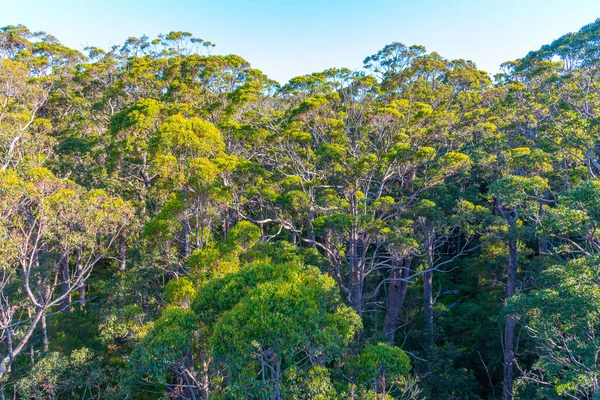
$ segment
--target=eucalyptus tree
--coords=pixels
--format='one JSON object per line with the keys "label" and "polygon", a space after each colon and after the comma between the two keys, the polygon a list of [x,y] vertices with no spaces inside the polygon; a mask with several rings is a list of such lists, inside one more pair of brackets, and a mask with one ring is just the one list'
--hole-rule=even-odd
{"label": "eucalyptus tree", "polygon": [[[447,61],[435,53],[429,54],[420,46],[407,47],[399,43],[394,43],[385,47],[376,54],[365,59],[365,67],[380,78],[384,105],[380,120],[386,128],[398,132],[400,140],[396,144],[393,154],[400,163],[398,168],[391,168],[386,181],[396,201],[392,215],[401,216],[417,203],[428,190],[444,183],[447,178],[466,171],[471,165],[467,149],[477,140],[488,104],[485,100],[485,91],[490,82],[486,74],[477,70],[473,64],[462,60]],[[404,240],[394,240],[388,248],[388,252],[394,257],[387,280],[389,284],[384,330],[389,340],[393,341],[397,320],[411,275],[411,251]]]}
{"label": "eucalyptus tree", "polygon": [[[518,243],[524,223],[537,230],[540,254],[561,255],[568,259],[577,256],[594,254],[589,245],[593,246],[593,220],[587,214],[593,210],[593,204],[586,204],[594,185],[582,181],[596,176],[598,170],[596,149],[597,141],[595,114],[597,106],[593,93],[597,84],[597,71],[598,61],[593,38],[597,36],[597,22],[585,27],[578,33],[566,35],[519,60],[506,64],[506,74],[501,76],[501,89],[506,95],[497,108],[503,108],[496,123],[505,134],[503,146],[509,145],[501,159],[505,160],[492,190],[498,212],[509,225],[507,246],[509,251],[507,299],[517,293]],[[518,315],[508,314],[504,337],[504,398],[512,398],[513,371],[515,360],[513,352],[513,337]],[[506,205],[503,197],[509,198],[510,205]]]}
{"label": "eucalyptus tree", "polygon": [[60,74],[69,74],[69,68],[81,59],[81,54],[60,44],[55,38],[42,32],[32,32],[20,25],[0,28],[0,100],[0,167],[3,171],[11,167],[15,167],[26,160],[32,165],[39,166],[44,158],[52,153],[52,142],[47,134],[52,128],[51,121],[40,116],[40,112],[56,89]]}
{"label": "eucalyptus tree", "polygon": [[411,211],[413,220],[408,221],[411,226],[411,235],[415,244],[411,251],[414,258],[422,263],[420,271],[423,281],[424,339],[424,346],[429,364],[435,361],[434,308],[433,277],[435,272],[445,272],[450,271],[460,258],[477,249],[481,243],[473,243],[479,235],[484,233],[484,225],[489,218],[489,211],[486,207],[473,205],[470,201],[454,199],[451,192],[442,189],[433,191],[424,199],[418,202]]}
{"label": "eucalyptus tree", "polygon": [[586,168],[590,176],[595,177],[600,173],[600,164],[598,160],[598,114],[599,110],[598,95],[600,75],[600,66],[597,45],[600,24],[599,20],[585,26],[578,32],[567,34],[548,45],[542,46],[539,50],[530,52],[527,56],[510,64],[512,76],[521,80],[531,88],[534,108],[546,110],[543,118],[536,118],[539,128],[536,132],[536,138],[540,145],[548,147],[564,155],[565,161],[563,165],[566,173],[580,165]]}
{"label": "eucalyptus tree", "polygon": [[[367,345],[359,354],[350,358],[344,367],[351,380],[358,390],[353,388],[347,397],[351,399],[362,398],[386,399],[393,398],[419,398],[419,391],[411,390],[410,384],[407,378],[410,372],[411,365],[408,355],[398,348],[383,343]],[[370,396],[371,392],[375,396]]]}
{"label": "eucalyptus tree", "polygon": [[211,238],[215,222],[219,217],[218,202],[227,200],[227,194],[222,192],[218,184],[220,169],[227,169],[226,162],[231,160],[227,159],[223,153],[225,146],[220,132],[213,124],[195,117],[187,118],[179,113],[166,119],[158,128],[150,143],[150,171],[155,177],[153,192],[158,200],[159,212],[146,224],[145,233],[151,243],[162,245],[166,264],[170,264],[169,259],[174,248],[171,243],[178,243],[179,258],[185,259],[197,248],[202,248]]}
{"label": "eucalyptus tree", "polygon": [[[71,306],[71,293],[81,291],[94,266],[106,257],[116,238],[123,218],[130,218],[133,208],[127,203],[100,190],[87,191],[71,182],[59,179],[46,169],[34,168],[21,177],[11,170],[3,171],[0,180],[0,193],[3,243],[2,250],[1,314],[2,320],[1,332],[5,347],[0,370],[1,375],[8,373],[15,359],[24,349],[40,322],[45,333],[46,315],[54,309],[63,310]],[[44,336],[44,346],[47,351],[47,338]]]}
{"label": "eucalyptus tree", "polygon": [[[387,266],[391,272],[387,281],[396,286],[407,279],[397,276],[405,261],[396,259],[393,265],[386,261],[394,251],[388,245],[394,220],[425,191],[443,183],[445,179],[468,168],[469,158],[459,152],[469,130],[458,116],[459,99],[464,102],[463,106],[471,106],[468,91],[483,89],[489,79],[468,63],[447,61],[436,55],[426,55],[423,50],[405,61],[412,78],[397,84],[404,98],[398,98],[381,91],[391,78],[379,85],[373,76],[356,75],[347,70],[331,70],[294,79],[282,89],[293,105],[283,129],[275,131],[276,143],[267,165],[276,168],[284,180],[278,189],[286,193],[280,197],[282,203],[274,205],[282,211],[266,221],[277,222],[292,232],[295,241],[320,248],[332,263],[330,274],[336,279],[344,295],[360,315],[363,311],[367,289],[365,282],[370,275]],[[451,141],[444,135],[455,130],[457,134]],[[394,296],[390,303],[398,303],[399,296]],[[369,298],[377,297],[377,293],[368,293]]]}
{"label": "eucalyptus tree", "polygon": [[518,382],[517,389],[523,397],[536,395],[551,398],[595,399],[600,391],[599,379],[600,369],[599,357],[600,351],[597,340],[599,324],[598,307],[599,303],[598,260],[597,256],[576,258],[565,264],[554,265],[543,272],[539,278],[535,288],[531,292],[514,297],[509,309],[520,315],[526,329],[535,341],[537,358],[531,367],[525,370]]}

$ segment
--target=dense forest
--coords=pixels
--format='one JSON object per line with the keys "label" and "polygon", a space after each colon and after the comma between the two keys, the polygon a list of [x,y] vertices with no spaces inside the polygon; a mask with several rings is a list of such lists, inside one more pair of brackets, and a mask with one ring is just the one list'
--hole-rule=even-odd
{"label": "dense forest", "polygon": [[438,399],[600,399],[600,20],[505,65],[494,78],[467,60],[450,60],[425,48],[394,43],[365,58],[362,72],[337,67],[278,84],[237,55],[213,55],[213,44],[186,32],[127,39],[121,47],[74,50],[52,36],[20,25],[0,28],[0,399],[8,399]]}

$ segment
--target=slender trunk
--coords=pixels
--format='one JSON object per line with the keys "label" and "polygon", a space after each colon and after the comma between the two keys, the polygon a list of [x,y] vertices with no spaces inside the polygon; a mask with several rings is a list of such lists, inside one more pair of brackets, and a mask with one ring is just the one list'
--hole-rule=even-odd
{"label": "slender trunk", "polygon": [[171,383],[167,385],[167,397],[182,400],[195,400],[196,398],[195,387],[193,377],[191,372],[193,368],[194,362],[192,353],[190,349],[188,349],[183,351],[182,356],[182,361],[172,364],[172,370]]}
{"label": "slender trunk", "polygon": [[404,301],[408,285],[407,281],[409,274],[410,260],[403,260],[401,268],[395,268],[391,271],[389,277],[390,281],[388,288],[387,304],[383,327],[383,332],[386,336],[390,345],[394,344],[398,320]]}
{"label": "slender trunk", "polygon": [[[18,344],[13,348],[9,352],[0,362],[0,378],[4,377],[11,369],[11,365],[13,361],[20,353],[24,349],[26,345],[29,341],[37,325],[44,316],[44,309],[37,309],[35,314],[29,326],[20,339]],[[47,338],[45,344],[43,345],[47,346]],[[0,379],[1,383],[2,379]]]}
{"label": "slender trunk", "polygon": [[434,325],[433,316],[433,304],[432,283],[433,271],[426,271],[423,276],[424,278],[424,311],[425,333],[425,347],[429,364],[433,361],[434,353],[434,342],[433,323]]}
{"label": "slender trunk", "polygon": [[202,349],[201,354],[200,352],[201,358],[201,368],[202,366],[201,381],[202,386],[201,391],[204,399],[208,399],[210,394],[209,381],[209,360],[208,355],[205,349]]}
{"label": "slender trunk", "polygon": [[351,284],[350,293],[351,304],[353,308],[357,313],[358,315],[362,317],[362,301],[363,303],[362,296],[362,284],[361,273],[357,270],[352,271],[352,280]]}
{"label": "slender trunk", "polygon": [[183,379],[183,383],[185,386],[183,392],[185,399],[189,399],[196,400],[195,388],[189,375],[192,370],[194,365],[194,361],[191,349],[186,349],[184,356],[184,364]]}
{"label": "slender trunk", "polygon": [[126,272],[126,258],[127,246],[125,234],[121,231],[119,234],[118,251],[118,271],[123,274]]}
{"label": "slender trunk", "polygon": [[[35,354],[34,350],[33,343],[30,342],[29,344],[30,356],[30,361],[32,366],[35,365]],[[32,317],[31,313],[31,309],[28,309],[28,316],[30,320]],[[11,351],[12,353],[12,348]]]}
{"label": "slender trunk", "polygon": [[315,233],[313,227],[313,222],[316,217],[316,211],[314,205],[315,201],[314,188],[311,186],[309,189],[309,207],[308,214],[305,226],[308,241],[306,245],[309,247],[315,247]]}
{"label": "slender trunk", "polygon": [[32,343],[29,344],[30,356],[30,361],[32,366],[36,365],[35,364],[35,353],[34,348]]}
{"label": "slender trunk", "polygon": [[44,313],[41,317],[42,341],[43,339],[43,351],[48,353],[49,349],[49,343],[47,331],[47,323],[46,316]]}
{"label": "slender trunk", "polygon": [[362,317],[362,305],[363,301],[362,297],[363,293],[363,279],[359,257],[359,244],[357,228],[352,226],[351,233],[349,254],[350,252],[350,260],[349,260],[351,275],[350,298],[351,305],[358,314],[358,315]]}
{"label": "slender trunk", "polygon": [[190,252],[189,240],[190,232],[190,227],[188,221],[185,221],[182,223],[183,227],[181,235],[182,239],[181,250],[181,258],[186,258],[189,256]]}
{"label": "slender trunk", "polygon": [[281,360],[277,357],[276,356],[273,365],[275,373],[274,374],[274,388],[272,399],[275,400],[280,400],[282,399],[281,390],[282,372],[281,374]]}
{"label": "slender trunk", "polygon": [[148,189],[152,186],[151,178],[150,177],[147,173],[145,169],[141,169],[143,170],[140,170],[140,175],[143,181],[145,188]]}
{"label": "slender trunk", "polygon": [[307,233],[307,238],[306,247],[313,248],[315,247],[315,233],[313,227],[313,222],[316,216],[316,213],[313,205],[311,203],[309,210],[307,219],[305,225],[305,229]]}
{"label": "slender trunk", "polygon": [[77,256],[76,265],[76,272],[77,276],[80,281],[78,285],[78,294],[79,308],[83,313],[85,306],[85,299],[86,295],[85,290],[85,284],[82,278],[83,273],[82,252],[79,247],[76,251],[76,258]]}
{"label": "slender trunk", "polygon": [[225,208],[221,210],[221,218],[222,236],[223,240],[227,240],[228,235],[230,227],[230,217],[229,219],[230,212],[229,207],[226,206]]}
{"label": "slender trunk", "polygon": [[[515,331],[517,323],[515,315],[511,315],[506,318],[504,337],[504,373],[503,394],[504,400],[512,400],[513,396],[514,364],[515,355],[514,350]],[[518,262],[517,242],[516,239],[510,239],[507,244],[509,252],[508,268],[507,275],[507,284],[506,301],[516,294],[516,278]]]}
{"label": "slender trunk", "polygon": [[14,360],[13,356],[14,352],[13,344],[12,339],[12,328],[8,325],[5,331],[6,333],[7,348],[8,352],[8,358],[11,365]]}
{"label": "slender trunk", "polygon": [[[538,236],[538,251],[540,256],[543,255],[547,255],[549,251],[549,242],[544,237],[540,236]],[[544,202],[540,201],[539,208],[538,207],[539,216],[542,217],[546,214],[546,209],[544,206]],[[545,199],[550,200],[550,197],[547,192],[544,197]]]}
{"label": "slender trunk", "polygon": [[425,341],[425,347],[429,364],[433,362],[434,354],[433,310],[433,270],[432,270],[434,262],[433,257],[434,248],[433,247],[433,238],[431,234],[428,240],[427,254],[428,260],[426,270],[423,276],[424,282],[423,286],[424,302]]}
{"label": "slender trunk", "polygon": [[64,312],[70,312],[71,310],[70,278],[69,261],[69,254],[63,254],[59,262],[59,270],[60,284],[59,286],[60,296],[65,296],[63,301],[59,305],[59,311]]}

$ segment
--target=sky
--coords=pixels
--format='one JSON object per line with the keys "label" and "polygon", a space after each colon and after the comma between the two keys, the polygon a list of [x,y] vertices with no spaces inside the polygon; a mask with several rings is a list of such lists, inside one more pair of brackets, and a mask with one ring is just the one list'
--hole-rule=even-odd
{"label": "sky", "polygon": [[121,44],[129,37],[146,35],[152,38],[171,31],[188,31],[201,38],[216,44],[213,54],[238,54],[272,78],[283,83],[295,76],[321,71],[333,67],[345,67],[355,70],[361,69],[363,59],[390,43],[399,42],[409,45],[418,44],[449,59],[461,58],[475,61],[479,68],[494,74],[502,62],[517,59],[566,33],[576,31],[600,16],[600,0],[319,0],[211,0],[0,0],[0,26],[23,24],[32,30],[49,32],[70,47],[81,49],[87,46],[107,48]]}

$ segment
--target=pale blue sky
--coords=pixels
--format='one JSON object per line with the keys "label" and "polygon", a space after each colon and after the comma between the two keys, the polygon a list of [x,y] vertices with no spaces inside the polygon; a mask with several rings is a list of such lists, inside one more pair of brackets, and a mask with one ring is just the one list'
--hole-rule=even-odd
{"label": "pale blue sky", "polygon": [[396,41],[409,45],[421,44],[447,58],[464,58],[474,60],[481,69],[495,73],[502,62],[518,58],[565,33],[574,31],[600,17],[600,0],[364,0],[278,0],[231,1],[170,0],[0,0],[0,26],[22,23],[33,30],[47,30],[68,46],[80,48],[90,45],[106,48],[123,42],[127,37],[146,35],[151,37],[174,30],[190,31],[196,36],[216,43],[215,54],[235,53],[241,55],[272,78],[284,83],[292,77],[333,67],[360,68],[365,57],[374,53],[386,44]]}

